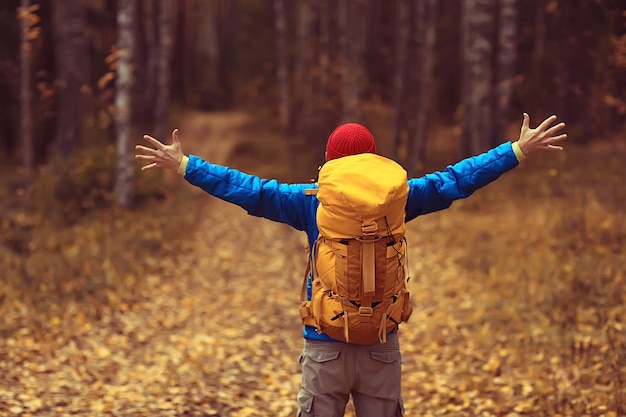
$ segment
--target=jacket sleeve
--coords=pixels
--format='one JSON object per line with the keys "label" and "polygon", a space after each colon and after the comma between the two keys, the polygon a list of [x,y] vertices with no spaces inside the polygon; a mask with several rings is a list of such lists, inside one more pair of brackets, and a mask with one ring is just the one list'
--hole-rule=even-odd
{"label": "jacket sleeve", "polygon": [[406,221],[410,221],[417,216],[448,208],[454,200],[465,198],[469,196],[475,191],[497,179],[504,173],[516,167],[519,163],[513,150],[511,142],[506,142],[480,155],[468,158],[448,167],[444,171],[428,174],[422,177],[409,180],[409,195],[406,208]]}
{"label": "jacket sleeve", "polygon": [[313,184],[283,184],[274,179],[268,180],[244,173],[235,169],[210,163],[194,155],[190,155],[185,174],[185,179],[190,183],[200,188],[211,195],[239,206],[246,210],[248,214],[287,224],[299,230],[306,230],[308,209],[314,196],[306,195],[304,191],[307,188],[312,188]]}

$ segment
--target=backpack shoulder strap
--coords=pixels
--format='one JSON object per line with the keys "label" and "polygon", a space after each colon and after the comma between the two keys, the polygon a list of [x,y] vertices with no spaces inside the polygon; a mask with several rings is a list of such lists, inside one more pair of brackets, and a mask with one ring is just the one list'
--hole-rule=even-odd
{"label": "backpack shoulder strap", "polygon": [[311,260],[310,255],[309,257],[304,275],[300,296],[300,301],[306,302],[307,300],[307,287],[310,271],[311,273]]}

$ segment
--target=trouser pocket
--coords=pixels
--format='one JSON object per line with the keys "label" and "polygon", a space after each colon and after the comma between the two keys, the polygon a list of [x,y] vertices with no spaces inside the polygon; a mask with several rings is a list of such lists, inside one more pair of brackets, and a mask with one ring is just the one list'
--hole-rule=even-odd
{"label": "trouser pocket", "polygon": [[400,399],[399,398],[398,403],[397,417],[403,417],[405,412],[404,404],[402,399]]}
{"label": "trouser pocket", "polygon": [[306,341],[301,360],[302,370],[302,380],[301,389],[297,398],[300,416],[331,417],[343,417],[346,404],[349,398],[350,388],[350,375],[346,373],[345,361],[346,355],[342,355],[342,345],[338,342],[314,341]]}
{"label": "trouser pocket", "polygon": [[300,391],[297,397],[297,402],[299,408],[297,416],[300,417],[313,417],[313,411],[314,395],[304,391]]}

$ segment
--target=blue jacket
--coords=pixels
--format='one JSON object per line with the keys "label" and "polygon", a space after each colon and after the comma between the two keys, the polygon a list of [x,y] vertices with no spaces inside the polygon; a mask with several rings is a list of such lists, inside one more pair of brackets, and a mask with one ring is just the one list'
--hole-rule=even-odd
{"label": "blue jacket", "polygon": [[[319,202],[315,195],[306,195],[304,189],[315,188],[316,184],[283,184],[274,179],[270,180],[247,174],[234,169],[210,163],[190,154],[184,178],[192,184],[199,187],[211,195],[242,207],[251,215],[265,218],[290,225],[296,229],[307,233],[309,247],[313,247],[319,233],[316,223],[316,212]],[[429,174],[408,180],[409,192],[406,208],[406,221],[414,220],[418,216],[448,208],[454,200],[465,198],[478,189],[488,184],[518,165],[518,160],[509,141],[483,154],[469,158],[448,167],[443,171]],[[305,325],[304,338],[319,340],[332,340],[327,336],[316,332],[314,328]],[[308,290],[310,298],[310,279]]]}

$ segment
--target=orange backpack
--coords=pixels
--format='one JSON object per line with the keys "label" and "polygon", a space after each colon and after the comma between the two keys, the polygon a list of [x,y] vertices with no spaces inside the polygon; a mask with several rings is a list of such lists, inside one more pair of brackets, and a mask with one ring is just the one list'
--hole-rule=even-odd
{"label": "orange backpack", "polygon": [[[310,269],[312,276],[312,298],[301,306],[300,315],[304,324],[316,327],[317,331],[344,342],[366,345],[379,341],[385,344],[387,333],[398,328],[400,323],[407,321],[412,311],[406,286],[406,272],[405,208],[408,195],[407,172],[394,161],[375,154],[366,153],[334,159],[324,164],[319,173],[317,197],[320,202],[317,212],[317,223],[320,234],[311,252]],[[303,285],[303,302],[306,289]]]}

